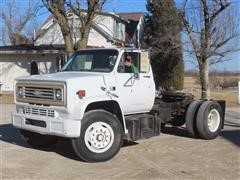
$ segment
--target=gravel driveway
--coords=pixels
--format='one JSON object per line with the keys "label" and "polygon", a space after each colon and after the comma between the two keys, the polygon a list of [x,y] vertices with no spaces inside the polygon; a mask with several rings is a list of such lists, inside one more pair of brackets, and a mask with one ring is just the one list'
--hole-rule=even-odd
{"label": "gravel driveway", "polygon": [[110,161],[101,163],[87,163],[79,161],[75,155],[72,149],[69,141],[60,141],[49,150],[34,149],[28,146],[25,142],[21,140],[18,131],[11,125],[10,112],[14,110],[14,105],[6,104],[2,104],[0,110],[1,119],[0,122],[0,153],[1,164],[0,179],[95,179],[240,179],[240,107],[228,109],[226,115],[225,129],[217,139],[208,141],[204,140],[190,138],[184,128],[176,128],[166,127],[166,130],[159,136],[130,143],[122,147],[120,151],[115,158]]}

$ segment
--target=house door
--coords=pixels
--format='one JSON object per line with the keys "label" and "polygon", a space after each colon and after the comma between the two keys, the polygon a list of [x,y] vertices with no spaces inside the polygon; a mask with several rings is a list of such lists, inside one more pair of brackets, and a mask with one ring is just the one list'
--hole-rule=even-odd
{"label": "house door", "polygon": [[39,74],[38,66],[36,61],[32,61],[31,64],[31,73],[30,71],[31,75]]}

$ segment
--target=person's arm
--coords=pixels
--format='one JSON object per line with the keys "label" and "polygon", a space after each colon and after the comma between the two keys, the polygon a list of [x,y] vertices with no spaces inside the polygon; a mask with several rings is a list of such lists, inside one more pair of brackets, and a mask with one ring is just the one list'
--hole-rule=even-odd
{"label": "person's arm", "polygon": [[132,73],[136,74],[140,72],[139,71],[137,67],[132,64],[131,67],[131,69]]}

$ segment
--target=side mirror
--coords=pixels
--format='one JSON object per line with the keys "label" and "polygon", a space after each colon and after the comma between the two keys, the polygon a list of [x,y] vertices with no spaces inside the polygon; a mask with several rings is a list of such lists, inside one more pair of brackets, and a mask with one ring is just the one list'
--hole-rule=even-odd
{"label": "side mirror", "polygon": [[150,67],[149,54],[149,52],[147,51],[142,51],[141,53],[140,66],[141,64],[140,69],[140,71],[143,72],[148,72]]}

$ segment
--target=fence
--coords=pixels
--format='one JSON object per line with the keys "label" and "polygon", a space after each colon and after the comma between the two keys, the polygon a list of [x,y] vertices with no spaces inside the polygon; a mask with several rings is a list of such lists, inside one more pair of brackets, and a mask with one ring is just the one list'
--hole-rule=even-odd
{"label": "fence", "polygon": [[[235,106],[239,104],[240,104],[240,81],[238,84],[238,87],[234,88],[222,89],[210,89],[210,97],[211,99],[220,100],[226,100],[228,106]],[[202,89],[193,87],[194,88],[188,88],[183,90],[183,92],[188,93],[189,93],[193,94],[196,98],[200,98],[201,96],[201,90]]]}

